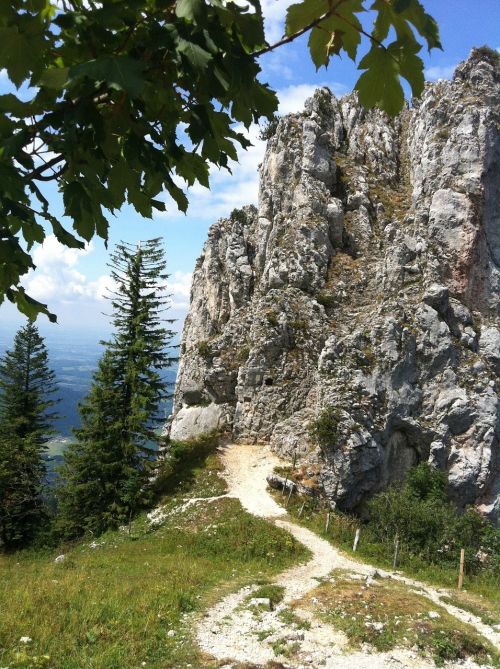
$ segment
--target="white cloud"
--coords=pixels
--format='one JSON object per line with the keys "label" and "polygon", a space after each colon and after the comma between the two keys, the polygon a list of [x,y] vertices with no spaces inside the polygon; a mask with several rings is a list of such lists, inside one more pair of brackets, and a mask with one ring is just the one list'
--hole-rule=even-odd
{"label": "white cloud", "polygon": [[440,79],[450,79],[452,76],[456,68],[456,63],[455,65],[445,66],[433,66],[425,69],[425,78],[429,81],[436,81]]}
{"label": "white cloud", "polygon": [[[117,287],[110,275],[102,274],[92,281],[78,267],[79,260],[95,251],[91,243],[81,250],[68,248],[58,242],[54,235],[49,235],[42,245],[38,246],[33,253],[36,270],[29,273],[23,284],[31,297],[48,304],[51,309],[59,314],[62,308],[69,309],[74,312],[80,310],[84,313],[89,312],[96,314],[103,310],[105,297]],[[177,271],[167,280],[167,293],[171,295],[169,306],[172,308],[174,317],[178,318],[180,325],[189,305],[190,289],[192,273]]]}
{"label": "white cloud", "polygon": [[268,79],[274,76],[278,75],[280,79],[289,81],[294,78],[294,70],[293,66],[297,60],[297,52],[289,50],[285,52],[279,49],[269,53],[261,63],[263,71],[263,78]]}
{"label": "white cloud", "polygon": [[287,7],[292,4],[295,0],[262,0],[262,10],[265,21],[265,29],[267,41],[271,43],[275,42],[283,36],[284,32],[284,26]]}
{"label": "white cloud", "polygon": [[279,100],[279,114],[297,113],[303,110],[306,99],[312,96],[317,88],[325,86],[329,87],[335,95],[339,96],[343,95],[347,92],[347,88],[342,83],[322,81],[314,84],[295,84],[279,90],[277,92]]}
{"label": "white cloud", "polygon": [[176,271],[171,275],[167,281],[167,288],[168,292],[171,296],[171,307],[174,309],[186,310],[189,305],[190,292],[192,276],[191,272]]}
{"label": "white cloud", "polygon": [[[248,132],[242,127],[234,127],[237,131],[245,134],[253,144],[246,151],[242,149],[238,152],[239,162],[230,164],[232,172],[222,169],[211,167],[210,172],[210,190],[198,184],[187,190],[189,202],[188,217],[193,219],[214,221],[218,218],[229,215],[232,210],[245,205],[257,203],[259,174],[258,168],[263,159],[265,148],[265,142],[259,139],[260,128],[254,124]],[[175,204],[171,199],[167,198],[166,203],[167,211],[156,216],[171,218],[178,217],[179,213]]]}
{"label": "white cloud", "polygon": [[90,280],[80,271],[76,267],[81,258],[93,252],[93,244],[88,244],[85,249],[71,249],[59,243],[54,235],[48,235],[43,244],[36,248],[33,254],[33,259],[37,270],[29,273],[23,283],[28,293],[33,297],[43,302],[68,302],[84,300],[94,300],[101,301],[108,289],[114,284],[109,276],[103,274],[94,280]]}

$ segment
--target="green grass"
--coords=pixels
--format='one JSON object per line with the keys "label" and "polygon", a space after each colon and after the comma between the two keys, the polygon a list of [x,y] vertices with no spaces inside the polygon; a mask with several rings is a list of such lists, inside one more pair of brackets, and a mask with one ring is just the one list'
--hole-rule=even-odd
{"label": "green grass", "polygon": [[261,586],[250,595],[250,598],[262,598],[269,599],[272,608],[273,608],[282,601],[284,595],[285,587],[274,584],[267,584]]}
{"label": "green grass", "polygon": [[[293,495],[287,507],[288,512],[296,522],[305,526],[327,539],[333,544],[341,548],[352,557],[386,569],[392,569],[393,547],[370,541],[369,531],[355,518],[341,513],[332,513],[328,535],[325,534],[325,522],[327,509],[323,508],[320,500],[315,500]],[[457,585],[459,558],[458,554],[456,568],[447,564],[429,564],[418,556],[406,553],[403,549],[400,553],[397,569],[411,577],[433,585],[455,589]],[[464,583],[465,589],[489,602],[495,610],[500,610],[500,579],[486,570],[472,575],[466,573]],[[361,536],[357,551],[353,553],[352,548],[357,527],[361,527]],[[284,505],[284,498],[279,491],[270,492],[278,503]],[[304,501],[307,501],[302,515],[299,519],[299,512]]]}
{"label": "green grass", "polygon": [[170,446],[169,455],[159,470],[155,488],[158,495],[169,497],[173,495],[185,495],[191,497],[207,497],[220,495],[226,493],[226,484],[220,475],[223,467],[217,454],[218,437],[215,433],[185,442],[172,442]]}
{"label": "green grass", "polygon": [[[44,552],[26,552],[0,557],[0,666],[19,669],[42,667],[53,669],[137,669],[143,666],[152,669],[212,667],[208,660],[200,656],[192,637],[195,618],[224,591],[271,576],[305,557],[305,549],[286,532],[245,512],[237,501],[225,498],[208,504],[196,503],[181,513],[175,511],[188,498],[224,493],[224,484],[218,475],[220,463],[211,446],[201,442],[178,450],[184,455],[177,460],[182,476],[174,466],[161,483],[168,492],[162,501],[165,512],[170,513],[161,527],[153,532],[143,516],[134,521],[131,536],[126,532],[110,532],[96,539],[97,547],[90,548],[90,540]],[[57,553],[65,553],[64,562],[54,563]],[[24,635],[33,640],[26,645],[20,642]]]}
{"label": "green grass", "polygon": [[312,627],[310,621],[301,618],[297,616],[291,608],[283,608],[278,614],[279,619],[289,626],[294,626],[298,629],[308,630]]}
{"label": "green grass", "polygon": [[289,640],[285,637],[283,637],[278,639],[271,644],[272,649],[276,656],[283,656],[289,658],[293,656],[300,648],[300,644]]}
{"label": "green grass", "polygon": [[306,596],[300,603],[310,608],[323,619],[344,632],[354,648],[367,643],[379,652],[388,651],[395,647],[417,647],[422,656],[431,656],[437,665],[441,666],[446,662],[472,657],[481,663],[487,663],[500,668],[500,654],[470,626],[459,621],[440,607],[403,585],[389,580],[380,580],[367,587],[363,581],[353,580],[340,571],[334,573],[333,582],[325,582]]}

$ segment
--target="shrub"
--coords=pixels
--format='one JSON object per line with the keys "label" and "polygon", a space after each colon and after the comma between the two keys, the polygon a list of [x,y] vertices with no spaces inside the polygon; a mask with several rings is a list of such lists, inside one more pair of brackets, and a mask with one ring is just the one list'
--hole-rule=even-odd
{"label": "shrub", "polygon": [[239,222],[243,225],[247,223],[247,216],[244,210],[239,208],[234,208],[231,212],[229,217],[232,222]]}
{"label": "shrub", "polygon": [[316,301],[327,309],[333,307],[335,304],[335,296],[332,294],[325,291],[320,291],[316,296]]}
{"label": "shrub", "polygon": [[310,424],[309,432],[311,439],[319,445],[321,449],[334,446],[338,439],[338,429],[341,418],[341,414],[339,410],[333,406],[329,406],[324,408],[315,420]]}
{"label": "shrub", "polygon": [[198,352],[200,356],[206,360],[209,360],[211,356],[211,349],[209,343],[205,340],[203,340],[198,343]]}
{"label": "shrub", "polygon": [[271,326],[276,327],[280,324],[279,323],[277,316],[274,312],[270,311],[266,313],[266,318],[268,322]]}
{"label": "shrub", "polygon": [[275,135],[280,118],[277,116],[273,116],[273,118],[263,126],[260,130],[259,135],[259,140],[266,141],[270,139]]}
{"label": "shrub", "polygon": [[199,467],[203,465],[208,457],[215,452],[219,444],[219,435],[215,432],[203,435],[182,442],[172,441],[167,444],[167,455],[157,463],[156,475],[152,485],[152,489],[156,497],[170,493],[182,482],[189,482],[193,477],[193,472]]}
{"label": "shrub", "polygon": [[248,360],[250,353],[250,347],[248,346],[244,346],[239,349],[239,350],[237,354],[237,357],[240,362],[245,362]]}
{"label": "shrub", "polygon": [[303,332],[307,332],[308,330],[308,325],[307,321],[298,319],[291,322],[290,321],[290,325],[294,330]]}
{"label": "shrub", "polygon": [[447,478],[446,473],[434,470],[427,463],[422,463],[410,471],[406,483],[398,487],[393,486],[375,495],[368,504],[370,515],[369,531],[375,540],[387,544],[392,544],[397,534],[405,550],[431,563],[456,562],[460,547],[466,550],[466,567],[469,572],[476,572],[480,567],[481,551],[486,557],[488,567],[496,571],[499,567],[499,561],[496,556],[500,547],[500,531],[496,530],[485,521],[475,509],[470,508],[461,514],[446,497]]}
{"label": "shrub", "polygon": [[423,500],[427,500],[431,499],[445,501],[447,498],[446,487],[447,489],[447,476],[446,472],[433,469],[427,463],[421,463],[409,471],[407,479],[407,485],[409,490],[414,497]]}

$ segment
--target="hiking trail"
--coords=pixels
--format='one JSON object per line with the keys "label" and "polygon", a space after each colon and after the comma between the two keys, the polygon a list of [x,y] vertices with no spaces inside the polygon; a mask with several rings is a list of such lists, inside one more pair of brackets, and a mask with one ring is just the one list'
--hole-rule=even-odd
{"label": "hiking trail", "polygon": [[[311,591],[335,569],[345,570],[355,578],[366,579],[368,585],[374,576],[395,579],[414,589],[461,621],[469,624],[496,646],[500,648],[500,633],[483,623],[478,617],[440,601],[447,592],[392,572],[385,571],[351,559],[318,535],[290,520],[284,508],[277,504],[268,491],[266,477],[282,461],[264,445],[233,444],[221,448],[221,457],[228,488],[227,496],[238,500],[248,512],[269,520],[287,531],[311,551],[312,557],[305,563],[288,569],[273,579],[273,583],[284,588],[284,599],[271,610],[259,610],[256,616],[251,594],[258,589],[257,585],[245,587],[225,597],[206,612],[197,627],[197,640],[202,650],[218,660],[226,661],[225,667],[230,668],[234,662],[263,666],[272,661],[281,662],[283,666],[298,669],[305,667],[323,667],[330,669],[434,669],[434,663],[417,655],[413,650],[398,648],[382,653],[369,649],[352,652],[344,633],[319,619],[309,610],[294,607],[295,621],[290,624],[283,615],[283,611],[290,608],[291,604]],[[471,669],[479,666],[471,660],[447,665]],[[284,654],[274,652],[278,644],[284,650]],[[306,621],[305,630],[299,623]]]}

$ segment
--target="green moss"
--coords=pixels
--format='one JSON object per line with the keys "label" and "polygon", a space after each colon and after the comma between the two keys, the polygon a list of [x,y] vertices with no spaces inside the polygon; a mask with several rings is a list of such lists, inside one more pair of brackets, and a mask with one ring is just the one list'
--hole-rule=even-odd
{"label": "green moss", "polygon": [[266,317],[267,321],[271,326],[276,327],[280,324],[279,323],[277,316],[274,312],[270,311],[266,313]]}
{"label": "green moss", "polygon": [[305,333],[308,331],[308,325],[307,321],[299,319],[292,321],[288,324],[296,331],[299,331]]}
{"label": "green moss", "polygon": [[354,361],[357,367],[364,370],[370,370],[374,367],[376,362],[376,358],[370,343],[369,343],[361,350],[354,350]]}
{"label": "green moss", "polygon": [[316,301],[327,309],[333,307],[335,304],[335,296],[331,293],[326,291],[322,291],[316,294]]}
{"label": "green moss", "polygon": [[263,599],[270,599],[271,609],[281,602],[284,596],[285,588],[276,584],[270,583],[261,586],[256,590],[249,595],[248,600],[256,598]]}
{"label": "green moss", "polygon": [[237,357],[238,361],[243,362],[247,361],[249,357],[250,353],[250,347],[248,346],[242,346],[237,353]]}
{"label": "green moss", "polygon": [[445,142],[449,139],[450,135],[450,129],[446,127],[443,127],[437,131],[435,137],[443,142]]}
{"label": "green moss", "polygon": [[210,360],[212,355],[211,347],[210,347],[209,343],[205,340],[198,342],[198,348],[197,346],[198,353],[202,358],[206,360]]}

